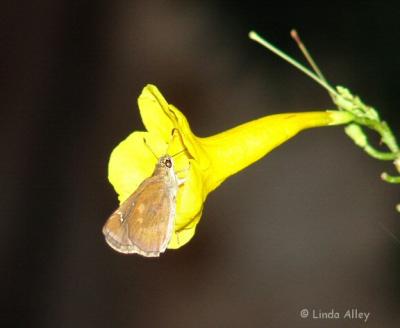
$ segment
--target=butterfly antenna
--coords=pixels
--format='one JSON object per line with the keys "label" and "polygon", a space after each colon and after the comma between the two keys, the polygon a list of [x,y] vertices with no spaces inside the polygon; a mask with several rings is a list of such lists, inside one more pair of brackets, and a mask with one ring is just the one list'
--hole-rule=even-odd
{"label": "butterfly antenna", "polygon": [[[298,33],[295,29],[290,30],[290,34],[292,38],[296,43],[305,58],[311,67],[320,79],[329,85],[328,81],[327,80],[312,57],[304,43],[302,41]],[[334,96],[335,95],[330,92],[329,91],[330,96],[334,102]]]}
{"label": "butterfly antenna", "polygon": [[[177,128],[173,128],[171,132],[171,141],[172,141],[175,135],[175,132],[178,132],[178,129]],[[185,146],[184,148],[173,155],[170,156],[173,157],[174,157],[186,151],[187,149]]]}
{"label": "butterfly antenna", "polygon": [[145,138],[143,138],[144,143],[154,156],[158,161],[159,158],[155,153],[153,150],[148,144]]}
{"label": "butterfly antenna", "polygon": [[181,154],[182,153],[186,151],[186,148],[183,149],[179,151],[173,155],[170,156],[173,157],[174,157]]}

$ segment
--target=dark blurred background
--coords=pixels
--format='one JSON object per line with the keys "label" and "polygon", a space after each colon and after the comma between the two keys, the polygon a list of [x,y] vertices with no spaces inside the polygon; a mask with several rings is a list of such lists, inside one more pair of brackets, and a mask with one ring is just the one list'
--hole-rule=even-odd
{"label": "dark blurred background", "polygon": [[[399,132],[400,8],[376,1],[328,4],[210,1],[42,1],[3,3],[1,19],[1,186],[1,319],[3,327],[400,327],[400,243],[394,236],[400,236],[400,216],[393,208],[400,199],[399,187],[381,182],[379,176],[383,169],[393,173],[393,165],[369,158],[346,137],[341,126],[306,131],[274,151],[268,156],[230,179],[209,196],[196,235],[190,243],[176,251],[170,250],[158,259],[120,255],[106,246],[101,231],[102,225],[117,205],[116,195],[107,180],[107,164],[111,150],[133,130],[143,129],[135,101],[146,83],[155,83],[168,100],[182,110],[198,135],[208,136],[252,119],[275,113],[333,108],[326,92],[308,78],[247,38],[248,31],[253,28],[284,50],[297,57],[302,58],[289,35],[290,28],[296,27],[330,81],[350,88],[369,104],[376,106],[395,130]],[[299,311],[303,309],[343,312],[351,308],[370,313],[369,321],[300,319]]]}

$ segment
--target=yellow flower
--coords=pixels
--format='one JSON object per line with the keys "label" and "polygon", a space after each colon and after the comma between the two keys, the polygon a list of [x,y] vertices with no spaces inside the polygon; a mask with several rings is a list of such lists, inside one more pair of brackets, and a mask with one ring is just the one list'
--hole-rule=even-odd
{"label": "yellow flower", "polygon": [[[109,165],[109,180],[118,194],[121,203],[131,195],[143,180],[152,174],[157,160],[152,152],[159,157],[166,154],[173,155],[180,152],[174,159],[175,163],[175,170],[178,175],[185,178],[185,183],[180,187],[177,195],[175,225],[173,235],[167,248],[179,248],[190,240],[194,235],[196,226],[201,217],[204,203],[208,194],[216,188],[228,177],[236,173],[264,156],[269,152],[302,130],[314,127],[349,123],[353,117],[346,112],[330,111],[278,114],[264,117],[247,123],[210,137],[202,138],[195,136],[192,132],[185,116],[176,108],[167,102],[154,85],[147,85],[143,90],[138,100],[140,112],[146,132],[137,131],[132,133],[115,148],[111,155]],[[176,133],[171,136],[173,129]]]}

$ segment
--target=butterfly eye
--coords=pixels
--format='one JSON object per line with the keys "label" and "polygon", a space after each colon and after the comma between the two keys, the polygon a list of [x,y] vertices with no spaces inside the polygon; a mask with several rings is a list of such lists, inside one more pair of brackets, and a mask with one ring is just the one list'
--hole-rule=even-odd
{"label": "butterfly eye", "polygon": [[164,164],[165,164],[166,167],[171,168],[172,166],[172,161],[170,159],[166,159]]}

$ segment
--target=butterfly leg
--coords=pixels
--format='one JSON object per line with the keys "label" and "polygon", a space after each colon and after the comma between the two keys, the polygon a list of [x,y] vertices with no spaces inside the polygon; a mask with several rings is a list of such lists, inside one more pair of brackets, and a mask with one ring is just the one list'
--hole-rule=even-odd
{"label": "butterfly leg", "polygon": [[186,176],[186,174],[190,169],[190,162],[189,165],[187,168],[177,171],[176,172],[177,177],[178,181],[178,186],[183,185],[186,180],[186,177],[181,178],[177,175],[184,172]]}
{"label": "butterfly leg", "polygon": [[178,186],[180,186],[184,184],[186,180],[186,178],[182,178],[182,179],[178,177],[178,181],[176,182],[178,182]]}

